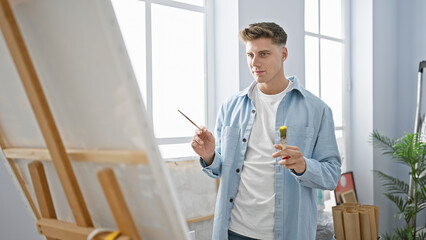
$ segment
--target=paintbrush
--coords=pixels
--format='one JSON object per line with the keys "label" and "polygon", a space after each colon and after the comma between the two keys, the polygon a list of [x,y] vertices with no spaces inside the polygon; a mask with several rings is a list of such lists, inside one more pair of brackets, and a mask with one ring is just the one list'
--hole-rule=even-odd
{"label": "paintbrush", "polygon": [[199,127],[189,118],[178,109],[176,110],[180,113],[188,120],[201,131],[203,130]]}
{"label": "paintbrush", "polygon": [[286,147],[287,143],[287,127],[285,126],[283,126],[279,128],[280,134],[280,141],[283,151]]}

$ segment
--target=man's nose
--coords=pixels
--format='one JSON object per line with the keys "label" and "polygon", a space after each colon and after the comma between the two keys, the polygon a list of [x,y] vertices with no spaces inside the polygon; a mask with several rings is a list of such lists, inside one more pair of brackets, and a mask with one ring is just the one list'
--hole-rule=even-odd
{"label": "man's nose", "polygon": [[252,60],[252,66],[259,67],[257,66],[261,66],[261,62],[259,58],[256,56],[254,56]]}

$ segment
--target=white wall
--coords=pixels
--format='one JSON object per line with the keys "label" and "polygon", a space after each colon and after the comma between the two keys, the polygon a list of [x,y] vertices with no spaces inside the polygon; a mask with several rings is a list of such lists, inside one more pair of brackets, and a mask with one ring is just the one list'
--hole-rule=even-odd
{"label": "white wall", "polygon": [[[397,26],[398,30],[397,36],[398,42],[398,46],[394,50],[398,52],[398,84],[397,82],[398,94],[397,109],[402,111],[401,114],[397,114],[397,120],[399,124],[396,127],[398,135],[402,135],[405,131],[413,131],[416,101],[417,77],[419,61],[426,60],[426,1],[418,0],[410,0],[408,5],[405,1],[397,1],[398,13],[398,22]],[[423,99],[426,100],[426,94],[425,92]],[[422,104],[426,106],[426,101]]]}
{"label": "white wall", "polygon": [[372,146],[368,143],[369,135],[373,128],[373,107],[372,103],[373,93],[373,68],[372,64],[373,58],[373,48],[372,44],[373,34],[372,24],[373,12],[372,0],[360,0],[358,1],[353,1],[351,7],[351,44],[351,92],[351,134],[350,138],[351,146],[351,155],[348,156],[349,166],[349,172],[351,169],[354,173],[355,184],[357,191],[358,201],[364,204],[373,204],[373,172],[373,151]]}
{"label": "white wall", "polygon": [[[398,122],[396,119],[398,112],[396,107],[400,99],[398,96],[398,72],[400,71],[398,53],[397,49],[404,48],[404,46],[399,46],[398,36],[399,30],[398,24],[401,13],[398,9],[398,0],[392,0],[390,1],[381,0],[372,2],[374,11],[373,22],[374,35],[373,37],[374,51],[374,59],[373,63],[374,69],[374,82],[373,86],[374,92],[374,108],[377,109],[374,113],[374,129],[379,130],[381,133],[394,138],[399,136],[397,132]],[[381,180],[375,174],[374,183],[374,203],[380,207],[380,217],[381,221],[380,225],[381,233],[390,231],[396,226],[401,226],[402,222],[397,220],[393,216],[397,211],[395,205],[384,196],[384,191]],[[383,156],[382,152],[378,149],[374,149],[374,169],[390,174],[403,180],[408,181],[408,170],[387,156]],[[410,104],[414,106],[415,100]]]}

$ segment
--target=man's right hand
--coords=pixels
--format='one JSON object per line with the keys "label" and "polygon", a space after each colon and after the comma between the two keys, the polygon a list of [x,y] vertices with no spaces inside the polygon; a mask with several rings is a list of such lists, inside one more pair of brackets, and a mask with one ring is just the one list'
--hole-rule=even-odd
{"label": "man's right hand", "polygon": [[203,159],[207,166],[209,166],[213,161],[215,154],[215,139],[212,133],[207,130],[204,126],[201,127],[202,131],[197,129],[195,134],[191,143],[191,145],[194,151]]}

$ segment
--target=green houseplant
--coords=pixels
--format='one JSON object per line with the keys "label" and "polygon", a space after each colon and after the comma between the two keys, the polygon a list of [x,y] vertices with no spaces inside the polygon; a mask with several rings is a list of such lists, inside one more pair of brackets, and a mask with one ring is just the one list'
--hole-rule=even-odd
{"label": "green houseplant", "polygon": [[407,239],[411,240],[420,239],[426,239],[425,226],[421,227],[417,226],[417,215],[426,209],[426,145],[425,141],[421,141],[421,136],[416,133],[413,134],[407,133],[401,138],[397,139],[393,139],[383,135],[375,130],[371,135],[373,141],[373,145],[383,150],[383,154],[390,156],[399,163],[408,166],[413,180],[413,194],[409,197],[409,185],[399,179],[386,174],[380,171],[375,171],[377,175],[381,178],[385,191],[384,195],[396,205],[399,211],[395,217],[405,219],[405,226],[400,228],[395,228],[394,233],[383,235],[384,239]]}

